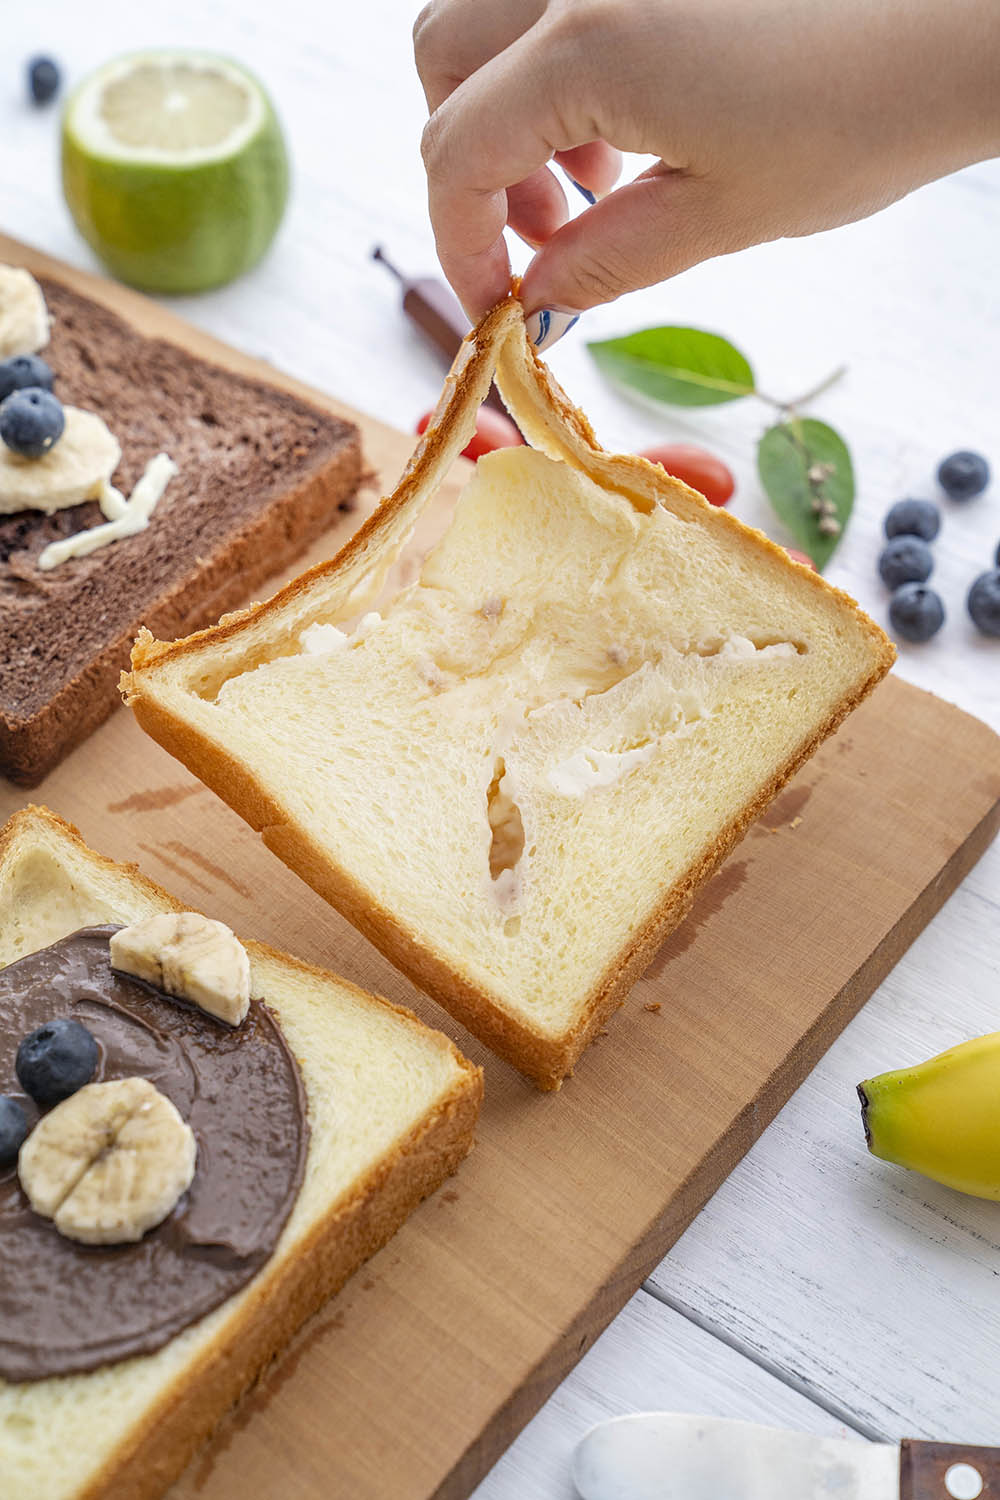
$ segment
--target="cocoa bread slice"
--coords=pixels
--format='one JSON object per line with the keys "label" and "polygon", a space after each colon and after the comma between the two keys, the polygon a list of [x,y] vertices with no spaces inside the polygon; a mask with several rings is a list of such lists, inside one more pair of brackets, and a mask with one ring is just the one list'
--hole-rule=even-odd
{"label": "cocoa bread slice", "polygon": [[246,600],[331,524],[356,490],[362,466],[357,428],[297,396],[200,359],[174,343],[146,336],[114,312],[49,276],[40,281],[54,325],[46,353],[61,400],[101,414],[121,444],[123,458],[112,481],[127,495],[152,456],[165,450],[179,467],[146,530],[45,572],[37,564],[45,545],[104,519],[95,501],[54,513],[27,511],[0,517],[0,770],[19,786],[34,786],[117,706],[117,680],[138,629],[144,624],[166,638],[185,635]]}

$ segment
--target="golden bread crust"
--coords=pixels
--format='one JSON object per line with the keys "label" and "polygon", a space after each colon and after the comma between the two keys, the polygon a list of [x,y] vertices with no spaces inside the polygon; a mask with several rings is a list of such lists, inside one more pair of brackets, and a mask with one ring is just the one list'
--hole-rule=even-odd
{"label": "golden bread crust", "polygon": [[254,1383],[304,1323],[372,1256],[391,1238],[418,1204],[456,1170],[470,1149],[482,1095],[481,1073],[467,1064],[468,1076],[382,1164],[358,1183],[349,1199],[330,1212],[296,1254],[269,1274],[266,1267],[251,1285],[252,1293],[224,1345],[221,1341],[167,1387],[137,1427],[127,1448],[123,1446],[75,1500],[155,1500],[176,1479],[225,1414]]}
{"label": "golden bread crust", "polygon": [[448,467],[464,443],[456,445],[454,427],[462,414],[475,414],[492,381],[497,348],[520,317],[519,305],[509,298],[492,309],[464,341],[448,379],[445,393],[393,493],[385,498],[334,558],[314,565],[263,602],[225,616],[217,625],[170,643],[155,641],[149,631],[141,632],[132,651],[132,673],[122,673],[121,691],[130,707],[143,690],[138,672],[196,653],[206,642],[215,645],[237,636],[249,621],[262,622],[278,618],[289,604],[305,596],[318,581],[350,575],[363,576],[365,564],[378,558],[380,547],[393,533],[393,523],[422,504],[429,474],[438,466]]}

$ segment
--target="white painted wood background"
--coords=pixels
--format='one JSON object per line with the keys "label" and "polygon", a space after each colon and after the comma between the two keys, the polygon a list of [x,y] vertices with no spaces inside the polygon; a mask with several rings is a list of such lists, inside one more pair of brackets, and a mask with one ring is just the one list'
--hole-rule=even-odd
{"label": "white painted wood background", "polygon": [[[867,1157],[853,1090],[859,1077],[920,1059],[956,1041],[1000,1026],[1000,847],[993,847],[638,1294],[476,1491],[476,1500],[570,1500],[569,1453],[578,1434],[600,1417],[645,1407],[689,1409],[872,1438],[931,1437],[1000,1442],[1000,1206],[969,1200]],[[278,244],[264,265],[232,288],[177,304],[180,312],[220,336],[406,429],[436,399],[441,367],[399,313],[397,288],[367,256],[378,240],[412,273],[434,268],[418,146],[424,110],[410,55],[411,0],[274,0],[52,1],[43,8],[8,2],[0,51],[0,227],[80,265],[94,264],[63,209],[57,178],[56,113],[30,111],[21,95],[21,59],[38,50],[55,53],[72,81],[114,51],[143,45],[204,44],[243,58],[267,81],[286,124],[295,165],[294,199]],[[756,484],[752,451],[768,410],[752,400],[699,415],[654,415],[608,390],[590,363],[583,341],[659,322],[684,322],[724,332],[748,353],[764,388],[793,397],[844,361],[850,374],[814,408],[845,432],[855,454],[860,488],[855,519],[829,574],[884,622],[886,599],[874,571],[883,511],[904,494],[933,496],[936,460],[958,446],[984,450],[1000,472],[999,359],[1000,162],[931,186],[871,221],[811,240],[783,241],[708,265],[587,317],[551,356],[554,369],[608,446],[640,447],[664,434],[703,442],[726,458],[739,477],[735,513],[779,535]],[[1000,483],[966,508],[946,506],[935,575],[950,617],[935,643],[902,649],[899,673],[1000,726],[1000,644],[978,638],[964,615],[964,593],[1000,539]]]}

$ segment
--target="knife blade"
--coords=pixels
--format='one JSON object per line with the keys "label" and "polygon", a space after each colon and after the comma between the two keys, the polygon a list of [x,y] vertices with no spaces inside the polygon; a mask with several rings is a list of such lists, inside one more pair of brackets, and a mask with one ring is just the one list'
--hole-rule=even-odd
{"label": "knife blade", "polygon": [[659,1412],[622,1416],[595,1426],[576,1446],[572,1476],[581,1500],[981,1500],[1000,1500],[1000,1448],[908,1441],[899,1446],[856,1439],[823,1437],[734,1420]]}

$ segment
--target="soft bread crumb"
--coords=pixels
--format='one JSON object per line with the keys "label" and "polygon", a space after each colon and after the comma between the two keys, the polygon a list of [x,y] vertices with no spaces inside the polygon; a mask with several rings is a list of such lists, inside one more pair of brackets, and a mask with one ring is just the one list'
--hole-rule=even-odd
{"label": "soft bread crumb", "polygon": [[[784,552],[643,459],[607,454],[527,345],[519,306],[512,299],[497,306],[463,344],[437,410],[398,487],[337,559],[296,582],[250,618],[152,656],[141,647],[125,691],[141,723],[259,828],[270,846],[374,939],[393,961],[503,1055],[547,1087],[556,1087],[707,878],[791,773],[883,675],[894,656],[889,642],[846,596],[790,562]],[[469,436],[494,369],[515,419],[530,444],[483,458],[462,495],[450,529],[413,582],[385,607],[378,631],[349,651],[307,660],[295,644],[310,620],[344,621],[370,606],[422,508]],[[524,845],[514,862],[498,849],[492,812],[501,783],[514,792]]]}
{"label": "soft bread crumb", "polygon": [[[385,609],[378,626],[347,649],[280,655],[227,677],[213,702],[195,707],[213,737],[236,750],[263,784],[276,785],[288,814],[362,877],[372,897],[527,1021],[552,1035],[574,1026],[590,990],[672,882],[677,881],[747,796],[764,785],[866,667],[867,647],[823,592],[803,596],[796,573],[732,553],[727,543],[661,509],[644,516],[573,469],[526,447],[483,459],[463,493],[450,531],[426,562],[419,580]],[[503,612],[483,611],[483,598],[505,600]]]}

